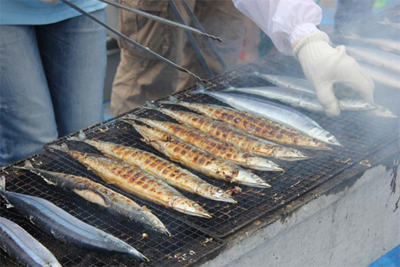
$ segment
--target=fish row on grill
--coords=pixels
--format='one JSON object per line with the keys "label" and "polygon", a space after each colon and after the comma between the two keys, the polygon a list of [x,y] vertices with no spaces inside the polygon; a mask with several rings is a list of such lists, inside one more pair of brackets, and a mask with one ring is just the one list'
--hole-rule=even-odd
{"label": "fish row on grill", "polygon": [[[147,258],[133,247],[112,235],[105,232],[82,221],[50,202],[42,198],[7,191],[5,188],[5,178],[3,175],[0,179],[0,194],[7,202],[9,208],[14,208],[35,225],[62,242],[70,243],[77,246],[91,249],[124,254],[141,261],[149,261]],[[58,262],[53,255],[37,242],[30,238],[29,235],[7,221],[2,220],[0,223],[0,242],[2,248],[13,257],[22,262],[31,266],[60,266]]]}

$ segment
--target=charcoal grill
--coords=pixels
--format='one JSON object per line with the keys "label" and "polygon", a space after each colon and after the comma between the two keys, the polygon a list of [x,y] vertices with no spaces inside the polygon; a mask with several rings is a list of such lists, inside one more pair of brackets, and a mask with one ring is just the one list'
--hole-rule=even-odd
{"label": "charcoal grill", "polygon": [[[36,175],[23,171],[16,171],[10,166],[2,170],[0,174],[7,176],[7,189],[11,191],[44,197],[79,218],[126,241],[152,260],[149,264],[141,264],[145,266],[182,266],[197,265],[219,253],[225,246],[224,239],[240,231],[258,219],[265,217],[291,203],[335,177],[356,166],[362,166],[364,170],[379,162],[369,162],[365,160],[386,147],[398,147],[400,127],[400,119],[375,118],[356,112],[343,112],[340,117],[332,118],[298,109],[313,119],[335,136],[344,147],[335,147],[333,151],[324,151],[312,152],[314,159],[296,162],[278,162],[285,168],[285,173],[255,172],[273,186],[269,189],[263,189],[240,186],[243,192],[232,195],[239,202],[235,204],[216,202],[188,193],[183,194],[201,204],[213,215],[213,219],[205,219],[184,215],[175,211],[158,206],[125,193],[115,186],[107,185],[111,188],[150,208],[164,223],[172,234],[172,238],[151,234],[148,239],[142,239],[142,233],[147,231],[136,224],[125,221],[73,195],[47,185]],[[138,262],[114,255],[111,257],[81,249],[70,247],[62,250],[62,244],[33,226],[14,210],[5,208],[5,203],[1,199],[1,214],[20,224],[53,251],[55,255],[64,266],[140,266]],[[211,80],[205,87],[210,90],[219,90],[225,88],[227,84],[238,87],[243,86],[267,86],[271,84],[251,74],[255,71],[282,75],[286,73],[301,77],[300,67],[295,59],[279,55],[270,56],[261,66],[251,64]],[[94,148],[81,142],[66,141],[66,137],[46,145],[46,151],[31,158],[44,169],[85,176],[104,184],[101,179],[64,153],[51,150],[49,145],[67,143],[70,148],[85,152],[101,153]],[[163,156],[151,147],[142,142],[139,134],[129,125],[121,121],[117,117],[83,130],[88,137],[136,147]],[[225,105],[209,96],[187,94],[195,88],[191,87],[174,95],[180,100]],[[400,91],[379,88],[390,93],[391,98],[383,97],[378,102],[385,98],[387,107],[396,115],[400,117]],[[130,112],[143,117],[170,121],[174,120],[158,112],[142,108],[138,108]],[[205,177],[197,173],[204,180],[225,190],[233,189],[236,184],[230,184]],[[1,252],[0,256],[5,259],[5,265],[15,265]],[[185,110],[185,108],[175,106],[172,108]]]}

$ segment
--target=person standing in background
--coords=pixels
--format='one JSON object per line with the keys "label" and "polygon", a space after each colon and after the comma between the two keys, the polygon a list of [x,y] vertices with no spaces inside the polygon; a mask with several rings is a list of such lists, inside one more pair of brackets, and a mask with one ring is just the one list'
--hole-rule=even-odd
{"label": "person standing in background", "polygon": [[[0,167],[29,156],[42,150],[44,144],[83,128],[96,123],[102,120],[103,81],[105,76],[106,58],[106,32],[103,27],[64,4],[55,0],[0,0],[0,7]],[[83,1],[71,1],[100,20],[106,21],[105,9],[106,5],[96,0],[87,0]]]}
{"label": "person standing in background", "polygon": [[[171,94],[182,89],[195,84],[196,80],[185,73],[181,73],[123,40],[119,38],[119,43],[121,50],[121,60],[114,80],[111,98],[111,107],[116,115],[123,113],[144,104],[148,100],[154,100]],[[119,28],[120,32],[137,42],[168,59],[186,68],[203,78],[207,78],[206,73],[183,30],[168,26],[139,16],[121,9],[119,15]],[[220,37],[224,40],[224,43],[214,42],[223,59],[229,67],[234,66],[239,56],[245,31],[245,16],[236,9],[231,1],[203,0],[186,0],[187,4],[197,17],[207,33]],[[167,0],[120,0],[120,3],[167,19],[177,21],[176,17]],[[204,37],[195,37],[211,69],[215,75],[224,73],[225,71],[215,58],[205,42]],[[180,1],[173,0],[186,23],[191,22],[186,12]]]}

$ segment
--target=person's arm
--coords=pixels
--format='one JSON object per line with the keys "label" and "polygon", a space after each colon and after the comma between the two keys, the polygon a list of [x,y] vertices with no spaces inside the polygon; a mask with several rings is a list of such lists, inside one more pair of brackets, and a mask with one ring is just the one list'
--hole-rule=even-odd
{"label": "person's arm", "polygon": [[309,81],[313,84],[318,98],[324,108],[327,115],[335,116],[340,114],[340,110],[337,99],[334,94],[333,87],[334,83],[341,83],[346,85],[356,91],[366,100],[373,103],[373,93],[374,85],[372,80],[361,68],[354,59],[350,57],[346,54],[344,46],[339,46],[335,49],[329,45],[329,37],[324,33],[318,30],[316,26],[321,22],[322,14],[321,8],[311,0],[233,0],[236,7],[256,23],[272,40],[278,50],[288,55],[292,54],[296,58],[300,61],[302,67],[305,75]]}

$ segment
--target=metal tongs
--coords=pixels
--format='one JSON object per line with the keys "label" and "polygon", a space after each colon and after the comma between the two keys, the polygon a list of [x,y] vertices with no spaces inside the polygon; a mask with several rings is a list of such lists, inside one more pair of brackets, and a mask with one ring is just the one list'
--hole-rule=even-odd
{"label": "metal tongs", "polygon": [[[68,0],[59,0],[84,15],[106,28],[121,38],[132,44],[142,50],[150,54],[159,60],[164,62],[182,72],[188,73],[197,79],[202,82],[208,82],[195,74],[171,61],[165,58],[146,47],[136,42],[128,37],[124,35],[105,23],[83,10],[79,7],[72,3]],[[220,38],[207,34],[189,26],[158,17],[139,10],[128,7],[106,0],[98,0],[108,4],[122,8],[146,17],[172,26],[181,28],[187,31],[201,35],[222,42]]]}

